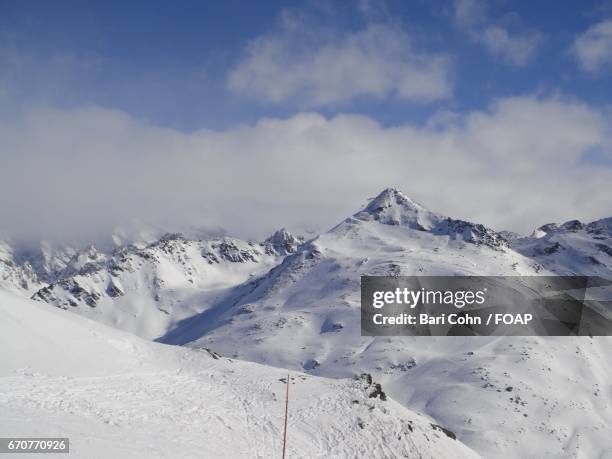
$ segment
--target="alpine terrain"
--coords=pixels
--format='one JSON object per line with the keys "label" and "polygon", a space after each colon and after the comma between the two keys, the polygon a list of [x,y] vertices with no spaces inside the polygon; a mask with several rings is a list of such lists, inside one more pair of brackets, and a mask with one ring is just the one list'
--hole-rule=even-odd
{"label": "alpine terrain", "polygon": [[[212,352],[156,344],[78,316],[0,291],[0,404],[0,428],[4,436],[58,436],[70,438],[70,456],[81,458],[200,458],[205,457],[260,458],[279,457],[282,450],[285,393],[287,378],[286,370],[223,358]],[[453,433],[386,397],[368,375],[350,380],[332,380],[294,372],[290,381],[291,406],[288,431],[287,453],[289,457],[386,457],[466,459],[480,457],[454,437]],[[66,454],[48,454],[47,457],[62,457]]]}
{"label": "alpine terrain", "polygon": [[[283,381],[288,367],[296,375],[292,384],[295,416],[289,423],[295,439],[293,457],[473,457],[474,451],[484,457],[532,458],[553,457],[612,457],[612,371],[609,366],[612,338],[466,337],[362,337],[360,333],[360,275],[596,275],[612,279],[612,218],[586,223],[547,224],[525,237],[434,213],[395,189],[386,189],[359,211],[320,236],[305,240],[282,230],[260,243],[228,237],[194,238],[172,233],[147,244],[126,244],[107,251],[90,247],[53,252],[54,256],[22,256],[8,242],[0,247],[2,285],[38,303],[3,292],[0,300],[6,329],[2,334],[3,361],[8,361],[1,393],[16,433],[21,419],[30,419],[41,431],[59,420],[68,432],[110,446],[132,429],[139,440],[115,452],[126,457],[159,451],[170,456],[172,442],[186,445],[186,457],[202,448],[201,437],[214,438],[208,445],[211,454],[230,444],[237,457],[268,457],[279,452]],[[148,450],[145,446],[150,431],[164,432]],[[159,343],[145,342],[126,331]],[[67,360],[50,358],[56,352]],[[97,324],[66,311],[103,323]]]}

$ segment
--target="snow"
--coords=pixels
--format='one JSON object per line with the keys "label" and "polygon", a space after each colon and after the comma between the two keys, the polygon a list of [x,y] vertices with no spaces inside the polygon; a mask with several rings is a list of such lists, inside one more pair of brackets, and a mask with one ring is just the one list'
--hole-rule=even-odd
{"label": "snow", "polygon": [[545,225],[534,232],[533,236],[515,240],[512,245],[515,250],[535,260],[545,268],[561,275],[580,275],[601,276],[607,278],[612,278],[612,217],[593,222],[586,225],[575,220],[567,222],[559,226],[552,224]]}
{"label": "snow", "polygon": [[[0,429],[4,436],[61,436],[70,438],[71,456],[91,458],[200,458],[205,457],[260,458],[277,457],[281,450],[286,371],[251,363],[213,357],[209,352],[156,344],[61,310],[47,307],[0,290],[0,395]],[[371,398],[372,387],[365,378],[357,380],[331,380],[294,372],[290,389],[290,414],[288,432],[288,457],[317,458],[387,457],[430,458],[475,458],[479,456],[457,440],[451,438],[427,419],[389,399]]]}
{"label": "snow", "polygon": [[20,265],[16,263],[13,247],[6,240],[0,240],[0,287],[19,293],[30,294],[43,286],[38,281],[31,265],[29,264]]}
{"label": "snow", "polygon": [[247,280],[251,276],[264,273],[280,261],[277,251],[266,250],[270,246],[252,243],[229,237],[205,240],[188,239],[180,234],[167,234],[159,240],[142,248],[131,246],[120,249],[109,255],[91,247],[78,253],[70,262],[59,280],[33,294],[34,299],[40,300],[149,339],[158,337],[174,326],[176,322],[205,310],[207,305],[223,296],[228,289]]}
{"label": "snow", "polygon": [[[414,225],[414,212],[431,214],[386,190],[384,205],[374,206],[390,218],[371,218],[371,212],[362,211],[304,246],[267,274],[236,288],[232,294],[200,314],[184,321],[174,330],[159,339],[163,342],[209,347],[225,355],[328,377],[348,377],[364,372],[373,373],[393,397],[408,407],[425,413],[457,433],[459,439],[486,457],[574,457],[578,458],[601,457],[612,453],[612,442],[608,439],[612,418],[612,375],[608,365],[612,338],[560,338],[360,337],[359,275],[552,275],[556,272],[542,267],[543,261],[512,249],[499,234],[479,225],[442,218],[425,228],[425,219],[420,220],[420,228]],[[576,258],[563,259],[547,266],[555,268]],[[456,227],[467,229],[457,237]],[[450,228],[448,232],[438,231],[443,226]]]}
{"label": "snow", "polygon": [[[266,457],[278,454],[284,367],[300,375],[295,391],[300,414],[290,422],[299,430],[292,457],[327,457],[326,447],[337,457],[395,457],[407,446],[394,440],[393,453],[381,443],[385,432],[402,430],[406,418],[423,427],[415,444],[431,436],[431,422],[455,431],[459,440],[438,450],[425,441],[423,457],[463,457],[463,443],[485,457],[530,458],[555,457],[612,458],[612,372],[610,365],[612,338],[448,337],[360,337],[360,275],[519,275],[587,274],[612,278],[612,218],[586,224],[574,221],[542,226],[528,238],[433,213],[395,189],[385,190],[362,210],[330,230],[305,243],[282,230],[261,245],[227,237],[202,240],[171,235],[141,247],[128,246],[110,254],[74,258],[74,272],[33,295],[37,299],[143,337],[188,347],[178,348],[151,343],[62,311],[9,298],[27,316],[3,313],[0,356],[9,363],[0,393],[10,404],[17,433],[21,415],[42,431],[60,421],[91,442],[90,458],[126,438],[125,428],[140,439],[136,450],[115,450],[119,456],[136,457],[144,451],[175,457],[169,450],[174,434],[190,449],[186,456],[220,451],[231,456]],[[363,388],[351,378],[368,372],[398,404],[366,398],[375,407],[357,415],[372,431],[360,428],[355,414],[366,402],[347,408]],[[201,446],[202,437],[231,438],[237,449],[228,453],[216,444]],[[184,415],[192,406],[210,407],[207,417],[198,410],[185,424]],[[232,359],[213,360],[202,348],[210,348]],[[235,440],[256,435],[259,441]],[[394,414],[389,421],[380,407]],[[236,361],[242,359],[279,368]],[[236,403],[245,411],[235,415]],[[69,391],[64,402],[59,390]]]}

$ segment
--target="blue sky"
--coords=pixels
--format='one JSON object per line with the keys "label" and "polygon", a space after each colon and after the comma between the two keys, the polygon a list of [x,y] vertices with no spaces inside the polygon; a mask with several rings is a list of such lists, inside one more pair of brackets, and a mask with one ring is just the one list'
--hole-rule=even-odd
{"label": "blue sky", "polygon": [[610,81],[612,74],[612,2],[473,0],[380,0],[279,2],[209,1],[0,1],[0,213],[5,232],[60,235],[105,233],[133,219],[179,230],[190,225],[220,226],[244,237],[262,237],[282,225],[300,231],[328,229],[386,187],[396,186],[434,211],[500,228],[528,233],[540,224],[577,218],[586,221],[612,216],[612,119]]}
{"label": "blue sky", "polygon": [[[18,78],[13,74],[10,103],[19,105],[42,103],[69,107],[91,104],[119,109],[159,125],[190,131],[204,127],[220,129],[251,122],[265,116],[288,116],[304,108],[313,109],[328,115],[341,112],[367,114],[385,125],[396,125],[411,120],[422,121],[441,108],[462,111],[484,108],[495,98],[530,93],[546,94],[560,92],[596,105],[610,104],[609,71],[585,71],[571,52],[573,42],[591,26],[612,16],[612,2],[512,2],[506,1],[474,2],[474,24],[459,24],[457,17],[460,2],[415,0],[409,1],[368,2],[184,1],[179,2],[161,1],[138,2],[28,1],[0,1],[0,36],[4,45],[4,65],[11,68],[18,59],[24,67]],[[444,55],[447,59],[450,90],[446,97],[425,101],[400,99],[390,91],[382,95],[359,95],[337,102],[313,105],[293,100],[270,101],[229,90],[227,84],[228,76],[244,57],[249,44],[261,37],[278,35],[283,15],[292,15],[317,33],[330,35],[330,41],[358,33],[374,23],[402,30],[417,53]],[[514,62],[490,51],[479,37],[488,26],[509,31],[511,41],[526,37],[533,41],[534,51],[524,62]]]}

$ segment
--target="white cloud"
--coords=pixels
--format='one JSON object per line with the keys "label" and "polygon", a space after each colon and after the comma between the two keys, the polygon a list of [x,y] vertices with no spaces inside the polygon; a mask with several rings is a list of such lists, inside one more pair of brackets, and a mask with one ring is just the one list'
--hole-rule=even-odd
{"label": "white cloud", "polygon": [[471,40],[484,46],[487,51],[494,57],[508,64],[520,66],[525,65],[534,58],[542,41],[542,36],[539,32],[532,30],[525,30],[511,31],[508,25],[502,23],[511,19],[517,23],[517,14],[506,15],[505,21],[501,20],[494,24],[488,16],[485,3],[478,0],[455,0],[453,16],[455,25],[466,32]]}
{"label": "white cloud", "polygon": [[612,168],[582,162],[583,155],[595,148],[610,155],[610,120],[587,105],[558,98],[517,97],[499,100],[487,110],[463,114],[440,114],[424,127],[410,124],[385,129],[368,117],[348,115],[327,118],[315,113],[302,113],[286,119],[263,119],[255,124],[221,132],[202,130],[190,134],[149,126],[121,112],[94,108],[69,111],[50,109],[34,110],[22,119],[0,124],[0,211],[2,225],[21,235],[42,232],[65,236],[107,231],[116,224],[134,218],[153,223],[171,223],[174,229],[192,223],[223,226],[243,236],[262,236],[277,226],[328,228],[353,212],[368,198],[387,186],[396,186],[434,210],[501,228],[528,231],[540,223],[578,218],[586,220],[612,215],[610,195]]}
{"label": "white cloud", "polygon": [[572,51],[576,59],[582,68],[590,72],[597,72],[604,66],[612,63],[612,20],[606,20],[592,26],[585,32],[576,38],[572,47]]}
{"label": "white cloud", "polygon": [[358,97],[382,98],[394,97],[413,102],[428,102],[449,97],[452,91],[449,58],[442,54],[429,53],[416,50],[409,35],[397,26],[379,23],[370,25],[356,32],[338,36],[327,31],[304,19],[285,13],[276,32],[255,39],[247,47],[243,57],[228,76],[228,89],[261,100],[274,103],[293,101],[305,107],[318,107],[349,102]]}
{"label": "white cloud", "polygon": [[535,54],[540,41],[539,35],[535,32],[511,35],[507,29],[499,26],[488,26],[482,32],[479,39],[491,54],[505,61],[518,65],[524,65],[530,61]]}

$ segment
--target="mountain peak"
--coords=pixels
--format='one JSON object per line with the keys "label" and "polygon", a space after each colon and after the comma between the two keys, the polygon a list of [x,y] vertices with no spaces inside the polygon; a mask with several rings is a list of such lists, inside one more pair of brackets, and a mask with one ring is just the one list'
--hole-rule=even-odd
{"label": "mountain peak", "polygon": [[299,246],[303,243],[303,239],[295,236],[283,227],[274,233],[264,241],[266,253],[273,256],[274,254],[284,256],[296,252]]}
{"label": "mountain peak", "polygon": [[506,239],[501,235],[483,225],[447,217],[430,211],[395,188],[387,188],[371,201],[364,209],[353,216],[354,219],[365,221],[375,221],[386,225],[401,226],[413,230],[426,231],[438,236],[448,236],[452,239],[461,239],[467,242],[479,245],[483,244],[497,250],[508,245]]}
{"label": "mountain peak", "polygon": [[410,198],[399,189],[390,187],[385,189],[369,202],[368,206],[364,210],[372,211],[380,207],[389,207],[395,205],[413,208],[421,210],[426,210],[423,206]]}
{"label": "mountain peak", "polygon": [[362,220],[374,220],[384,224],[393,225],[400,225],[409,227],[413,229],[424,230],[431,229],[437,222],[443,218],[442,216],[429,211],[422,205],[411,199],[399,190],[395,188],[387,188],[369,202],[369,204],[361,211],[355,214],[355,218]]}

